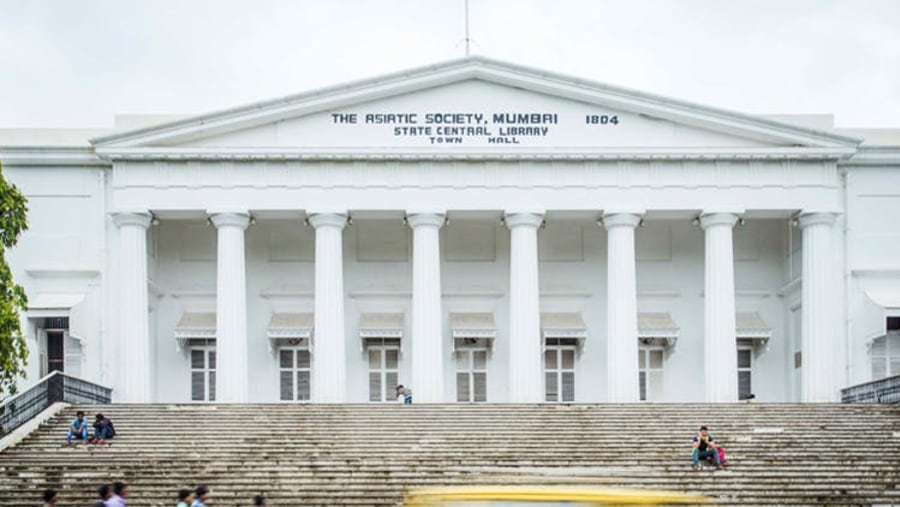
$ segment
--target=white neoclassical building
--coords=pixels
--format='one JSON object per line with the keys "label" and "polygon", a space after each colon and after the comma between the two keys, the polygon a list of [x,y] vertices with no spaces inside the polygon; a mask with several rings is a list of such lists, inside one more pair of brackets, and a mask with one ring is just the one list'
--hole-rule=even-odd
{"label": "white neoclassical building", "polygon": [[835,130],[829,116],[761,117],[736,113],[475,57],[193,117],[121,117],[115,130],[0,130],[0,157],[6,175],[28,196],[31,226],[9,258],[30,299],[23,324],[32,354],[26,384],[55,369],[113,387],[117,401],[328,402],[391,402],[396,383],[411,385],[417,402],[540,402],[735,401],[751,392],[764,401],[831,401],[842,387],[900,373],[900,167],[900,130]]}

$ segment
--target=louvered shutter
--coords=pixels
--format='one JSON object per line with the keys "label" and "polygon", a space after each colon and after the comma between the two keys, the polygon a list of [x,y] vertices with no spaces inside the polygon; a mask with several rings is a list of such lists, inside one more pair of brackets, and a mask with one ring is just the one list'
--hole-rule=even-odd
{"label": "louvered shutter", "polygon": [[486,383],[486,372],[477,372],[473,374],[474,388],[473,398],[475,402],[486,402],[486,392],[487,388]]}
{"label": "louvered shutter", "polygon": [[466,371],[456,373],[457,393],[457,402],[470,402],[470,384],[469,386],[470,374]]}

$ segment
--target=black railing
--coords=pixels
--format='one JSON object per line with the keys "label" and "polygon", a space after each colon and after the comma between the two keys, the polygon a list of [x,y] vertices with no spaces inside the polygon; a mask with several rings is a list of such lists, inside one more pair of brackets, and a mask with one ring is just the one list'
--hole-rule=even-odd
{"label": "black railing", "polygon": [[111,389],[55,371],[44,377],[36,384],[24,392],[9,398],[0,403],[0,437],[7,435],[26,422],[36,416],[56,402],[65,402],[73,404],[108,404],[111,400]]}
{"label": "black railing", "polygon": [[900,403],[900,375],[886,378],[849,387],[841,390],[841,399],[842,403],[874,403],[895,404]]}

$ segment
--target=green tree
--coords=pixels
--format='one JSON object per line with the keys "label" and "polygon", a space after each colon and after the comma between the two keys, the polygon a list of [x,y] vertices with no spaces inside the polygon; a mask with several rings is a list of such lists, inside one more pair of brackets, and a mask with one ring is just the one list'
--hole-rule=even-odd
{"label": "green tree", "polygon": [[3,175],[0,165],[0,393],[8,392],[12,394],[16,392],[16,382],[19,377],[24,375],[28,357],[28,349],[20,325],[20,316],[27,308],[27,298],[24,288],[14,282],[11,270],[6,259],[6,252],[17,243],[21,232],[27,229],[27,200],[15,185],[9,183]]}

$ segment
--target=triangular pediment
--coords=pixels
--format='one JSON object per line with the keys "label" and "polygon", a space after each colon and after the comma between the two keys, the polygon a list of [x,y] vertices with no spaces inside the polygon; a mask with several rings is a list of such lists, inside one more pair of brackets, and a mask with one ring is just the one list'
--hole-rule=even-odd
{"label": "triangular pediment", "polygon": [[805,150],[842,156],[853,152],[859,140],[737,113],[711,108],[476,57],[251,105],[94,140],[99,154],[153,153],[248,154],[270,153],[315,155],[364,153],[377,154],[505,153],[527,152],[584,154],[625,152],[668,153],[689,153],[695,150],[756,153]]}

